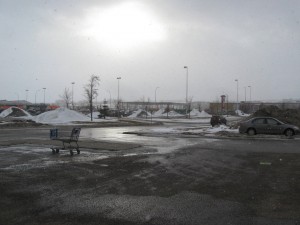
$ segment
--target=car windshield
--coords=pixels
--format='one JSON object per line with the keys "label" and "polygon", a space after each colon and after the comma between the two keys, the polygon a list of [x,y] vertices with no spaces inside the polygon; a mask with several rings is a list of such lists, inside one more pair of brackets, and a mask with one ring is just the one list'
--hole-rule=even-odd
{"label": "car windshield", "polygon": [[300,153],[299,149],[300,101],[300,0],[0,0],[0,185],[0,224],[43,224],[47,225],[60,224],[88,225],[101,224],[132,225],[140,224],[159,225],[207,225],[211,224],[258,225],[300,224]]}

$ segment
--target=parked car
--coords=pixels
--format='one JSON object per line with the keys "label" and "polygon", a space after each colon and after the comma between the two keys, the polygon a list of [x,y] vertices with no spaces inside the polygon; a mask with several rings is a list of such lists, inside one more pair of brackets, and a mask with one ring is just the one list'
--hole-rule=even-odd
{"label": "parked car", "polygon": [[299,127],[298,127],[294,125],[284,123],[275,118],[269,117],[256,117],[249,120],[240,123],[239,132],[242,133],[247,133],[248,135],[263,134],[283,134],[287,136],[292,136],[299,133]]}

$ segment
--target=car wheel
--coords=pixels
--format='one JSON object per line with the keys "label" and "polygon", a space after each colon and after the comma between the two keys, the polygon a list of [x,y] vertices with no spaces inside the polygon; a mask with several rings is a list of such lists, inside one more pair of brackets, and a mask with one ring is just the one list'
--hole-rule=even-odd
{"label": "car wheel", "polygon": [[288,137],[292,137],[294,135],[294,131],[291,129],[287,129],[284,134]]}
{"label": "car wheel", "polygon": [[247,134],[252,136],[253,135],[257,134],[256,133],[255,129],[251,128],[249,130],[248,128]]}

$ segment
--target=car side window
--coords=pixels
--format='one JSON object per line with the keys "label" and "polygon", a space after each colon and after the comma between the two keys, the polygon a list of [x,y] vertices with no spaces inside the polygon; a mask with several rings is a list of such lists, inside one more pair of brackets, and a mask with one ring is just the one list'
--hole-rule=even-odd
{"label": "car side window", "polygon": [[253,123],[258,125],[259,124],[265,124],[265,119],[261,118],[262,119],[257,119],[253,121]]}
{"label": "car side window", "polygon": [[267,123],[270,125],[278,125],[278,122],[276,120],[272,119],[267,119]]}

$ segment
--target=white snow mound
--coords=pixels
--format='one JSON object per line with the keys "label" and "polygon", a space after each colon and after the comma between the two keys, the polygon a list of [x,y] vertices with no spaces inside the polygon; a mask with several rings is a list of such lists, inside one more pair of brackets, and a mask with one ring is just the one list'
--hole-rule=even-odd
{"label": "white snow mound", "polygon": [[135,111],[129,116],[127,117],[132,118],[143,117],[144,116],[145,117],[147,113],[147,116],[151,117],[151,113],[145,111],[145,110],[140,109],[136,111]]}
{"label": "white snow mound", "polygon": [[190,113],[191,116],[194,117],[198,117],[205,118],[212,117],[211,115],[207,113],[206,113],[203,109],[200,113],[198,109],[193,109]]}
{"label": "white snow mound", "polygon": [[86,116],[82,114],[72,110],[65,108],[58,108],[58,109],[51,111],[46,112],[39,115],[34,118],[35,122],[39,123],[54,124],[60,124],[73,122],[78,121],[88,121],[91,119]]}

